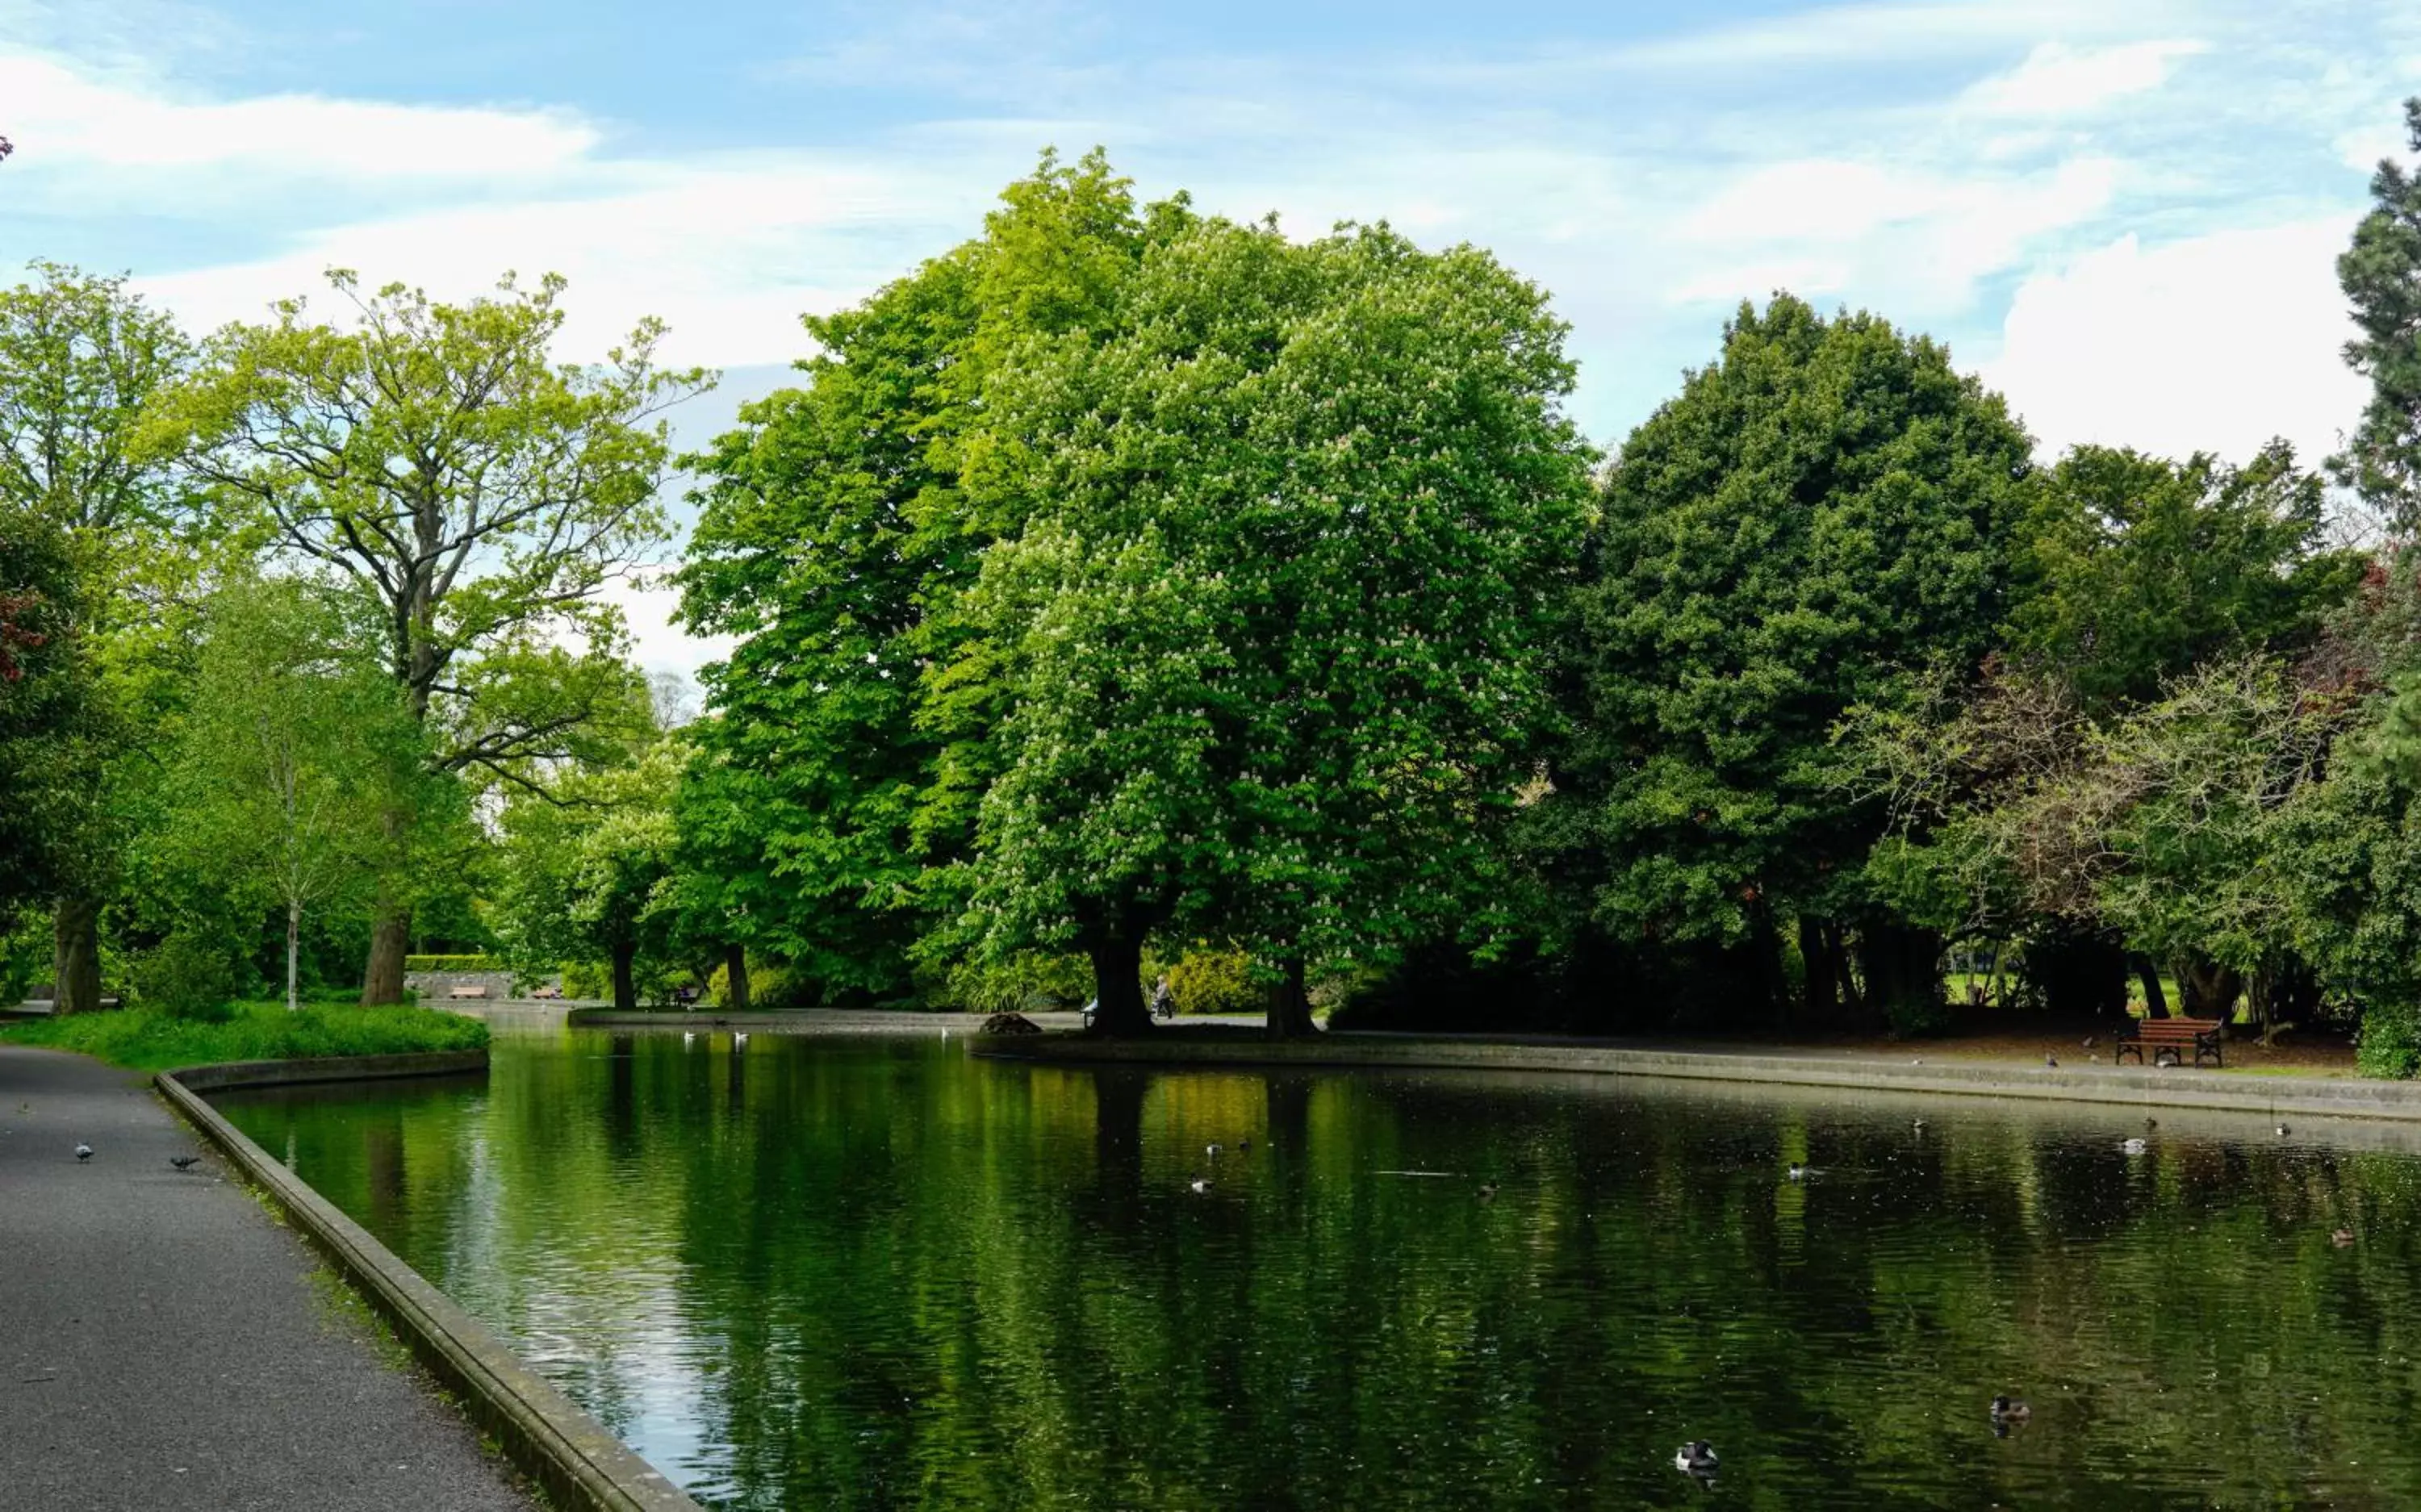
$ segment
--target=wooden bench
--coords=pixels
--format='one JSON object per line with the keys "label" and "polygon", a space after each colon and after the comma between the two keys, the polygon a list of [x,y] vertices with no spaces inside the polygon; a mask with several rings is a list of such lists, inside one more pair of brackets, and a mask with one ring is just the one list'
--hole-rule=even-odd
{"label": "wooden bench", "polygon": [[2163,1053],[2181,1066],[2184,1054],[2190,1048],[2198,1068],[2208,1055],[2212,1065],[2224,1067],[2221,1021],[2180,1018],[2136,1020],[2116,1037],[2114,1053],[2114,1065],[2132,1052],[2141,1065],[2145,1063],[2145,1047],[2152,1047],[2151,1064],[2158,1066]]}
{"label": "wooden bench", "polygon": [[486,984],[478,983],[461,983],[453,986],[448,992],[449,999],[485,999],[489,997],[489,990]]}

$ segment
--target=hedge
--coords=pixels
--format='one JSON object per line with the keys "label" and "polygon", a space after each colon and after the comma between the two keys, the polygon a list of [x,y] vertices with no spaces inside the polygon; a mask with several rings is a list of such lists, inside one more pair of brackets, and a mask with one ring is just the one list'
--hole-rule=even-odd
{"label": "hedge", "polygon": [[508,963],[499,958],[487,955],[408,955],[405,959],[405,970],[410,973],[499,973],[510,970]]}

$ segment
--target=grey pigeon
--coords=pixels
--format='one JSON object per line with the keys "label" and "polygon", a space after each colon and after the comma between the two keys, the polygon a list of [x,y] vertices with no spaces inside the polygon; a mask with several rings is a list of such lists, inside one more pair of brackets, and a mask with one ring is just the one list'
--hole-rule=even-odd
{"label": "grey pigeon", "polygon": [[200,1157],[196,1155],[170,1157],[170,1164],[180,1171],[188,1170],[199,1161]]}

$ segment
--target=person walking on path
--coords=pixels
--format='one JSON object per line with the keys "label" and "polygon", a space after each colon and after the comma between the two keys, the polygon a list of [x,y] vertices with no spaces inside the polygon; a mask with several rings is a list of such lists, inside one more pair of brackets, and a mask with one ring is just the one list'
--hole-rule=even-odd
{"label": "person walking on path", "polygon": [[0,1504],[86,1512],[309,1507],[318,1512],[525,1512],[538,1505],[505,1464],[483,1451],[474,1428],[413,1368],[397,1365],[359,1316],[331,1305],[317,1262],[297,1236],[273,1220],[151,1092],[143,1077],[76,1055],[0,1044]]}

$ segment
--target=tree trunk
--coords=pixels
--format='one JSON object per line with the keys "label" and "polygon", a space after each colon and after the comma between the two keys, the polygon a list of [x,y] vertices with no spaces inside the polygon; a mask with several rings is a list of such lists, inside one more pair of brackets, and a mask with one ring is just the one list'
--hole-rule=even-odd
{"label": "tree trunk", "polygon": [[1759,990],[1764,999],[1762,1021],[1770,1026],[1781,1022],[1788,1013],[1790,994],[1783,958],[1781,939],[1772,912],[1762,900],[1752,906],[1751,945]]}
{"label": "tree trunk", "polygon": [[634,971],[635,944],[626,941],[616,941],[612,947],[612,986],[615,1010],[621,1012],[636,1011],[637,1005]]}
{"label": "tree trunk", "polygon": [[2200,1019],[2216,1019],[2224,1023],[2232,1020],[2235,1004],[2242,990],[2242,975],[2233,969],[2203,960],[2195,960],[2187,963],[2181,973],[2181,988],[2185,1016]]}
{"label": "tree trunk", "polygon": [[1814,1026],[1830,1027],[1837,1022],[1841,1010],[1839,953],[1822,920],[1809,915],[1801,915],[1796,926],[1805,976],[1803,993],[1805,1020]]}
{"label": "tree trunk", "polygon": [[1289,1038],[1308,1036],[1318,1032],[1311,1015],[1305,984],[1305,963],[1299,955],[1281,961],[1282,977],[1271,986],[1268,993],[1266,1031],[1270,1038]]}
{"label": "tree trunk", "polygon": [[302,914],[301,904],[289,900],[288,911],[286,954],[286,999],[289,1011],[293,1012],[299,1008],[298,987],[299,927]]}
{"label": "tree trunk", "polygon": [[1148,1032],[1151,1023],[1140,983],[1142,941],[1140,931],[1117,927],[1096,938],[1089,949],[1095,978],[1096,1011],[1091,1032],[1099,1036],[1131,1036]]}
{"label": "tree trunk", "polygon": [[101,1007],[101,973],[98,950],[98,923],[102,906],[98,898],[71,897],[59,899],[55,915],[54,1013],[60,1016],[96,1011]]}
{"label": "tree trunk", "polygon": [[2140,951],[2130,954],[2130,962],[2145,992],[2148,1018],[2167,1019],[2169,1014],[2160,971],[2148,956]]}
{"label": "tree trunk", "polygon": [[729,1011],[738,1012],[748,1011],[750,1005],[750,987],[743,946],[732,943],[726,947],[726,977],[725,1007]]}
{"label": "tree trunk", "polygon": [[406,906],[385,901],[375,914],[361,1001],[365,1006],[398,1004],[405,1000],[404,966],[409,943],[410,912]]}

